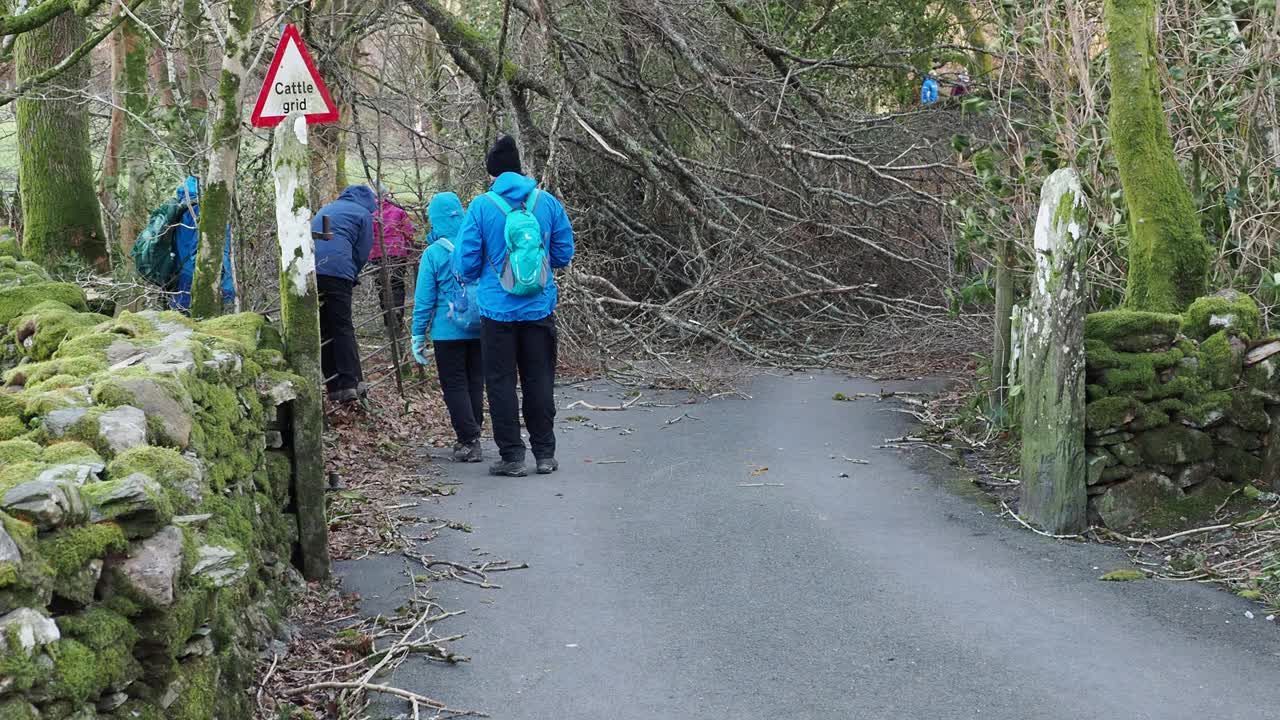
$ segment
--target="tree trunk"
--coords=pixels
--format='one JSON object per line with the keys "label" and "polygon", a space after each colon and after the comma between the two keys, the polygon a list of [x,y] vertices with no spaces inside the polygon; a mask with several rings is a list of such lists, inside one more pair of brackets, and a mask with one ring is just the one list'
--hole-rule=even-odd
{"label": "tree trunk", "polygon": [[126,193],[119,224],[119,242],[127,257],[139,233],[146,224],[150,208],[148,192],[152,173],[150,158],[150,139],[143,123],[148,116],[150,107],[148,39],[144,31],[130,18],[119,27],[124,50],[123,101],[127,112],[125,136]]}
{"label": "tree trunk", "polygon": [[[83,59],[67,69],[59,78],[61,89],[48,87],[45,95],[23,97],[16,102],[20,193],[24,222],[23,253],[50,270],[70,259],[80,260],[105,273],[110,266],[99,204],[94,187],[93,168],[89,147],[89,119],[86,105],[71,95],[85,89],[91,64]],[[85,19],[68,10],[34,30],[19,35],[13,47],[18,84],[56,65],[87,39]]]}
{"label": "tree trunk", "polygon": [[1074,170],[1062,169],[1052,174],[1044,184],[1035,232],[1036,267],[1031,299],[1021,316],[1023,341],[1022,358],[1023,429],[1021,510],[1026,519],[1053,533],[1075,533],[1087,526],[1087,486],[1084,439],[1085,383],[1085,360],[1083,336],[1086,297],[1084,279],[1086,255],[1083,234],[1085,218],[1083,193]]}
{"label": "tree trunk", "polygon": [[293,371],[304,379],[292,412],[296,495],[304,575],[310,580],[324,579],[329,572],[322,430],[323,426],[322,381],[320,354],[319,306],[313,241],[310,228],[312,213],[307,203],[310,165],[307,142],[307,122],[301,114],[292,114],[274,130],[273,167],[276,196],[276,214],[280,252],[280,275],[281,321],[286,358]]}
{"label": "tree trunk", "polygon": [[1118,164],[1129,217],[1130,237],[1128,280],[1125,305],[1135,310],[1180,313],[1205,291],[1210,255],[1191,195],[1177,163],[1161,99],[1157,62],[1154,0],[1107,0],[1105,16],[1111,75],[1111,98],[1110,121],[1113,148]]}
{"label": "tree trunk", "polygon": [[183,26],[185,37],[185,58],[186,94],[193,109],[204,111],[208,109],[208,98],[204,84],[204,75],[208,68],[208,55],[206,42],[203,32],[205,18],[202,11],[200,0],[182,0]]}
{"label": "tree trunk", "polygon": [[112,63],[111,68],[112,107],[99,184],[99,201],[108,226],[119,223],[119,185],[124,147],[127,117],[124,107],[124,82],[126,49],[123,24],[112,33],[111,42]]}
{"label": "tree trunk", "polygon": [[211,144],[207,177],[201,192],[202,205],[199,221],[199,243],[192,286],[191,311],[193,317],[206,318],[221,314],[223,302],[221,287],[223,250],[234,197],[242,122],[241,112],[243,85],[254,49],[249,40],[258,5],[254,0],[232,0],[228,4],[228,18],[225,34],[225,46],[217,98],[211,113]]}

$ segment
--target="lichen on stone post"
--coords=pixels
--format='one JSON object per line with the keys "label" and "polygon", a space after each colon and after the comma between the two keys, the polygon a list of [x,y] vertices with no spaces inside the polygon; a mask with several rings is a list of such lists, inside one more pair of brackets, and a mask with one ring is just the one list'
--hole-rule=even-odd
{"label": "lichen on stone post", "polygon": [[329,574],[322,433],[323,415],[320,353],[319,304],[309,202],[309,181],[310,163],[307,140],[307,121],[301,114],[291,114],[276,128],[273,149],[273,168],[276,196],[276,214],[280,251],[281,319],[286,359],[294,372],[304,379],[293,406],[293,443],[296,495],[304,575],[309,579],[322,579]]}
{"label": "lichen on stone post", "polygon": [[1126,307],[1137,310],[1178,314],[1204,292],[1210,257],[1191,194],[1177,164],[1161,98],[1155,30],[1155,5],[1153,0],[1107,0],[1105,14],[1111,78],[1110,124],[1112,144],[1118,164],[1129,217],[1129,263]]}
{"label": "lichen on stone post", "polygon": [[1064,168],[1052,174],[1044,183],[1035,231],[1035,273],[1031,297],[1021,317],[1022,352],[1020,359],[1023,406],[1023,430],[1021,511],[1028,520],[1054,533],[1073,533],[1087,525],[1087,481],[1085,451],[1085,356],[1083,334],[1085,311],[1084,198],[1076,172]]}

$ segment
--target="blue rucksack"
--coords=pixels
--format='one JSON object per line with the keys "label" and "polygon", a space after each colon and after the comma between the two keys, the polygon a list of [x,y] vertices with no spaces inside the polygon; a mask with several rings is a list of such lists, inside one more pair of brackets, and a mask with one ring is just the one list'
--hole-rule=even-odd
{"label": "blue rucksack", "polygon": [[[457,327],[468,333],[476,333],[480,331],[481,321],[478,305],[475,300],[479,282],[465,283],[455,276],[455,282],[456,288],[450,296],[448,303],[449,309],[447,316]],[[446,238],[441,238],[437,241],[452,254],[455,246]]]}
{"label": "blue rucksack", "polygon": [[500,271],[495,267],[500,279],[501,286],[509,293],[523,297],[541,294],[547,286],[550,273],[550,261],[542,229],[534,213],[541,191],[534,189],[527,200],[515,209],[507,201],[495,192],[488,192],[484,195],[501,210],[505,217],[504,231],[506,254],[503,267]]}

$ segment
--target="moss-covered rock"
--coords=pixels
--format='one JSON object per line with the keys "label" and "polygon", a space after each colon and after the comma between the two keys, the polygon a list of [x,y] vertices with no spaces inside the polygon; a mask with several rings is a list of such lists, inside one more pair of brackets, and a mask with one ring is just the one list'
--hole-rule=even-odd
{"label": "moss-covered rock", "polygon": [[86,334],[108,318],[96,314],[83,312],[64,303],[55,301],[47,301],[37,305],[9,322],[10,335],[23,349],[25,355],[36,360],[46,360],[52,357],[66,338]]}
{"label": "moss-covered rock", "polygon": [[1142,413],[1144,406],[1131,396],[1118,395],[1107,397],[1097,401],[1089,403],[1086,407],[1086,426],[1088,430],[1095,432],[1101,432],[1122,427],[1133,421]]}
{"label": "moss-covered rock", "polygon": [[78,311],[86,311],[87,307],[83,291],[74,284],[61,282],[44,282],[32,284],[0,288],[0,324],[8,325],[13,319],[27,312],[32,308],[44,302],[58,302]]}
{"label": "moss-covered rock", "polygon": [[1178,315],[1127,310],[1113,310],[1091,314],[1086,317],[1084,331],[1086,340],[1100,341],[1113,350],[1143,353],[1166,348],[1173,344],[1182,325],[1182,317]]}
{"label": "moss-covered rock", "polygon": [[1258,479],[1262,474],[1262,460],[1249,451],[1223,444],[1216,448],[1215,462],[1217,475],[1223,479],[1238,482],[1252,482]]}
{"label": "moss-covered rock", "polygon": [[1261,314],[1256,304],[1249,296],[1229,289],[1211,296],[1196,299],[1183,315],[1182,332],[1191,338],[1202,341],[1221,331],[1251,339],[1260,338],[1262,333]]}
{"label": "moss-covered rock", "polygon": [[1156,465],[1179,465],[1197,462],[1214,457],[1214,444],[1212,438],[1204,432],[1180,425],[1168,425],[1157,429],[1137,434],[1136,442],[1147,462]]}
{"label": "moss-covered rock", "polygon": [[181,514],[194,513],[206,497],[203,474],[199,465],[191,459],[172,449],[152,446],[144,446],[125,451],[119,455],[107,466],[107,477],[112,478],[123,478],[136,474],[141,474],[156,480],[167,496],[174,512]]}
{"label": "moss-covered rock", "polygon": [[1232,336],[1224,330],[1212,334],[1200,344],[1198,355],[1200,376],[1215,390],[1225,390],[1235,386],[1242,373],[1242,357],[1232,346]]}
{"label": "moss-covered rock", "polygon": [[1126,530],[1134,527],[1157,512],[1161,507],[1180,501],[1183,497],[1181,490],[1166,476],[1152,472],[1143,472],[1108,488],[1093,504],[1107,527],[1118,530]]}

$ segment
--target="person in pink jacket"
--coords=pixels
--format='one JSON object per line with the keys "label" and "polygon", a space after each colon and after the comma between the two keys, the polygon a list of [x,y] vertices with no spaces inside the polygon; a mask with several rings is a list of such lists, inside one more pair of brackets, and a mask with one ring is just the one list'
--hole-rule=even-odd
{"label": "person in pink jacket", "polygon": [[[369,258],[376,280],[378,296],[388,330],[399,335],[403,333],[406,289],[405,276],[410,263],[409,257],[415,245],[416,229],[407,212],[395,202],[391,192],[379,186],[380,195],[378,207],[374,214],[374,242]],[[387,270],[385,280],[389,282],[389,291],[384,285],[383,265]]]}

